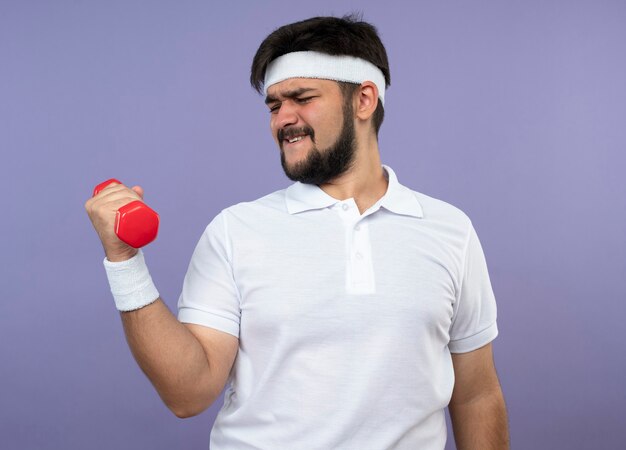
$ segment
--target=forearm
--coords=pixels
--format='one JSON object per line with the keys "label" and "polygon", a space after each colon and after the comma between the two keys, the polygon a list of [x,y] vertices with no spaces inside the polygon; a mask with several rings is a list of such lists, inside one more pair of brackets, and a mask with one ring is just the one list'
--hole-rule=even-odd
{"label": "forearm", "polygon": [[159,298],[156,302],[134,311],[120,313],[128,344],[137,363],[150,380],[166,405],[179,417],[187,417],[203,412],[219,395],[220,391],[211,380],[208,359],[202,346],[185,325],[179,322]]}
{"label": "forearm", "polygon": [[505,404],[502,392],[499,387],[479,397],[463,403],[450,403],[449,408],[457,450],[509,450],[509,443],[508,422]]}
{"label": "forearm", "polygon": [[[220,370],[219,351],[211,352],[212,358],[209,366],[209,354],[194,334],[174,316],[160,299],[144,261],[143,253],[132,247],[117,236],[117,217],[120,209],[134,201],[142,201],[144,190],[137,186],[131,189],[117,182],[108,181],[98,186],[93,197],[86,201],[85,208],[103,245],[106,257],[104,264],[116,307],[121,313],[122,322],[130,349],[140,367],[148,377],[167,406],[179,417],[187,417],[202,412],[219,396],[227,375],[225,369]],[[141,219],[133,225],[138,228],[144,226]],[[218,355],[217,364],[213,361]]]}

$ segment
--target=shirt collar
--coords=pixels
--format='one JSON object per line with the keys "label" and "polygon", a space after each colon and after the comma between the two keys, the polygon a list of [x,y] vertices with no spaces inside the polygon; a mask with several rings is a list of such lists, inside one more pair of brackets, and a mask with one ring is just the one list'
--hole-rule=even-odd
{"label": "shirt collar", "polygon": [[418,218],[423,218],[423,209],[414,192],[404,185],[400,184],[394,171],[389,166],[383,165],[388,177],[389,184],[388,189],[384,196],[380,200],[380,204],[388,210],[398,214],[412,216]]}
{"label": "shirt collar", "polygon": [[327,194],[320,188],[316,185],[297,182],[287,188],[286,193],[286,203],[289,214],[294,214],[309,210],[326,208],[340,201]]}
{"label": "shirt collar", "polygon": [[[418,200],[413,191],[399,183],[396,174],[389,166],[383,165],[388,181],[388,188],[386,193],[377,203],[393,213],[421,218],[423,217],[423,210]],[[305,211],[316,209],[320,209],[332,206],[340,201],[327,194],[320,188],[316,185],[306,184],[297,181],[286,189],[286,203],[289,214],[296,214]]]}

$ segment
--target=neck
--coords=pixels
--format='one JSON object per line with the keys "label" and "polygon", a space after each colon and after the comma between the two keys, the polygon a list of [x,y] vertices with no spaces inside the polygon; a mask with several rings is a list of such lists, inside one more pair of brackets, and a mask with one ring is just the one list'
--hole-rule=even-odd
{"label": "neck", "polygon": [[339,200],[354,199],[361,214],[374,204],[386,193],[388,185],[380,159],[377,140],[375,136],[369,134],[365,137],[357,140],[358,144],[354,163],[351,169],[329,182],[318,186],[325,192],[332,197]]}

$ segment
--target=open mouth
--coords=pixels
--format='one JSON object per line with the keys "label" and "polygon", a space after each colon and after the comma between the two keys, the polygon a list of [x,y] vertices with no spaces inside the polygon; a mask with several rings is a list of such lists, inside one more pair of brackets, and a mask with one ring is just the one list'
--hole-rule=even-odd
{"label": "open mouth", "polygon": [[307,126],[301,127],[294,127],[278,130],[278,136],[279,142],[283,145],[296,144],[304,140],[308,137],[314,142],[315,142],[313,130]]}
{"label": "open mouth", "polygon": [[300,135],[288,139],[284,139],[285,142],[291,144],[298,142],[302,140],[307,136],[305,135]]}

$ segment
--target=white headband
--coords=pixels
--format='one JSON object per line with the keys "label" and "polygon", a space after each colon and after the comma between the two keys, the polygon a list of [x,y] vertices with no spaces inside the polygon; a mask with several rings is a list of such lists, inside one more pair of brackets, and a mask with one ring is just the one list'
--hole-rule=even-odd
{"label": "white headband", "polygon": [[342,55],[338,56],[312,51],[304,51],[288,53],[277,58],[268,64],[265,74],[264,85],[265,96],[269,87],[275,84],[290,78],[310,78],[325,79],[360,84],[365,81],[371,81],[376,85],[380,101],[384,105],[385,83],[385,78],[381,70],[370,62],[360,58]]}

